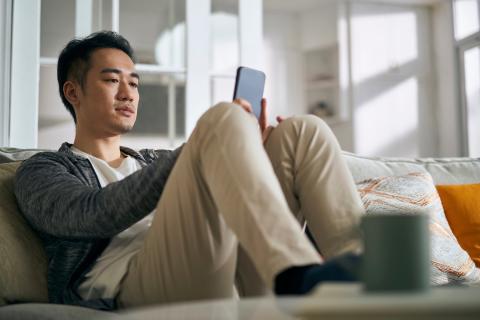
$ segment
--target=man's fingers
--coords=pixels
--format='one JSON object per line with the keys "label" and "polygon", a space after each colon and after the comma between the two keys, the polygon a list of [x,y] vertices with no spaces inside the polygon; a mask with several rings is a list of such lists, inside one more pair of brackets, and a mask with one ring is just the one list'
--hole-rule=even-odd
{"label": "man's fingers", "polygon": [[268,124],[268,117],[267,100],[264,98],[262,98],[261,103],[261,111],[259,120],[259,124],[262,132],[267,128]]}
{"label": "man's fingers", "polygon": [[233,100],[233,103],[237,104],[243,108],[243,109],[249,113],[253,113],[253,110],[250,103],[246,100],[240,98],[236,98],[238,99]]}
{"label": "man's fingers", "polygon": [[275,127],[269,126],[264,130],[263,129],[262,136],[262,140],[264,144],[268,139],[270,135],[274,128]]}

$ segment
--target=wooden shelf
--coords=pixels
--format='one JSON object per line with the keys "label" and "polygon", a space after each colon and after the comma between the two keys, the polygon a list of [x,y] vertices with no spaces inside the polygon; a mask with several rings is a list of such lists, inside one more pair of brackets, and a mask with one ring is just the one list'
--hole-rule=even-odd
{"label": "wooden shelf", "polygon": [[338,88],[338,84],[336,80],[334,79],[330,80],[321,80],[311,81],[307,82],[307,90],[327,89],[334,89]]}
{"label": "wooden shelf", "polygon": [[332,45],[330,46],[317,48],[308,50],[304,52],[304,80],[304,87],[306,107],[309,113],[324,112],[330,116],[318,115],[330,125],[334,125],[343,121],[338,115],[342,113],[339,107],[339,97],[340,91],[339,78],[338,55],[339,54],[338,45]]}

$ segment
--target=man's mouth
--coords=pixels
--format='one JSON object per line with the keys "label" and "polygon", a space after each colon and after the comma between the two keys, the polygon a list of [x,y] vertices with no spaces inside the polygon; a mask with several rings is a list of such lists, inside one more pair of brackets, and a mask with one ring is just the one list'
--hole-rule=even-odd
{"label": "man's mouth", "polygon": [[135,113],[134,109],[128,106],[122,106],[120,107],[116,107],[115,110],[124,116],[129,117],[133,116]]}

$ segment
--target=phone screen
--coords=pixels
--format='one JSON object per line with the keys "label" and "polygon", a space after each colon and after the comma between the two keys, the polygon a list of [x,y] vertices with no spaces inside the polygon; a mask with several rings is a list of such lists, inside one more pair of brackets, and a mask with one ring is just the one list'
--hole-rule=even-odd
{"label": "phone screen", "polygon": [[264,88],[265,82],[265,74],[261,71],[245,67],[239,67],[237,70],[235,87],[233,99],[241,98],[248,101],[251,105],[254,113],[257,118],[261,117],[260,116],[261,108],[261,101],[263,97]]}

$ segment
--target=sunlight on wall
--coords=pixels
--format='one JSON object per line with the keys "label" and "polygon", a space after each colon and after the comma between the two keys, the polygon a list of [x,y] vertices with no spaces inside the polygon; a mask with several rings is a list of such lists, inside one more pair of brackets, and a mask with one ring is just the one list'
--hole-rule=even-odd
{"label": "sunlight on wall", "polygon": [[389,156],[412,157],[419,156],[421,140],[419,124],[421,120],[420,116],[428,106],[425,104],[426,88],[419,79],[424,79],[424,71],[428,61],[424,60],[425,46],[419,44],[419,41],[425,41],[420,33],[425,27],[420,20],[419,13],[415,8],[390,5],[360,4],[352,6],[352,58],[354,147],[357,153],[370,156]]}
{"label": "sunlight on wall", "polygon": [[469,156],[476,157],[480,157],[480,47],[475,47],[465,52],[465,86],[467,98],[468,126],[468,134]]}
{"label": "sunlight on wall", "polygon": [[410,78],[362,105],[357,107],[355,121],[354,125],[356,129],[355,142],[357,148],[362,154],[369,155],[390,155],[393,149],[403,156],[415,156],[417,153],[417,145],[414,141],[418,126],[418,82],[416,78]]}
{"label": "sunlight on wall", "polygon": [[415,13],[411,12],[389,13],[387,12],[383,14],[363,15],[357,15],[352,18],[352,38],[353,80],[355,84],[388,71],[394,71],[407,62],[416,59],[418,55],[417,38],[417,23]]}

